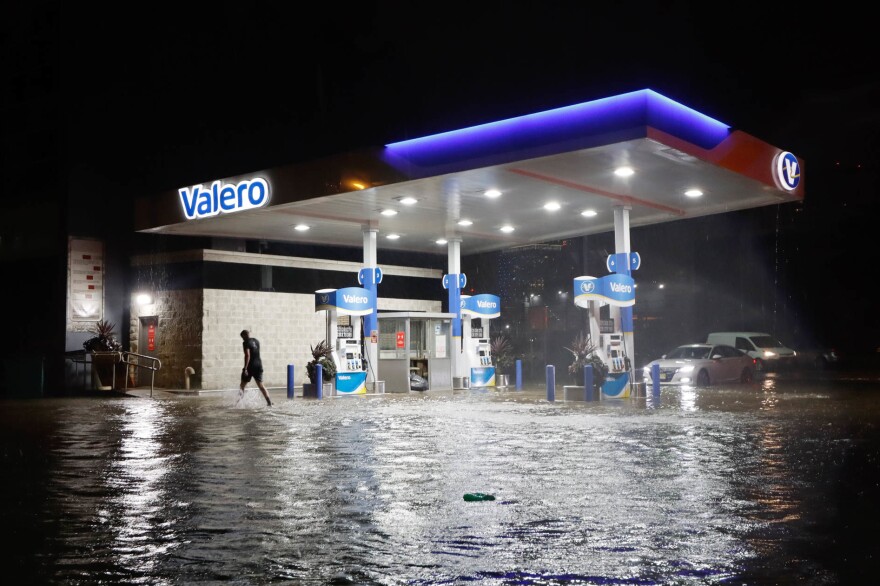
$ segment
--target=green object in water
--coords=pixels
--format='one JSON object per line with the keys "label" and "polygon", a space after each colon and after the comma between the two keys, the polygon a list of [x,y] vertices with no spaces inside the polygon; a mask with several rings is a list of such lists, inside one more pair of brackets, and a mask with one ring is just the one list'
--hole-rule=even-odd
{"label": "green object in water", "polygon": [[495,496],[490,494],[480,493],[466,493],[463,497],[465,501],[495,501]]}

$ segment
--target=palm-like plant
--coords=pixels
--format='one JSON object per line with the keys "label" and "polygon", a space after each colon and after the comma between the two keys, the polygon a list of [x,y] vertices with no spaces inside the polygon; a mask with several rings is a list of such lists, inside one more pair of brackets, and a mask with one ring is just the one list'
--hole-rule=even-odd
{"label": "palm-like plant", "polygon": [[573,354],[573,362],[568,366],[568,371],[576,380],[582,382],[580,378],[584,371],[584,367],[589,364],[593,367],[594,374],[593,375],[594,386],[601,387],[602,382],[604,382],[608,369],[596,352],[598,346],[592,343],[591,337],[581,331],[575,338],[572,343],[572,347],[566,347],[564,348]]}
{"label": "palm-like plant", "polygon": [[104,351],[117,352],[122,350],[122,344],[115,338],[115,324],[111,322],[99,319],[90,331],[95,335],[83,343],[84,350],[91,352],[100,352]]}
{"label": "palm-like plant", "polygon": [[490,349],[494,363],[499,373],[507,373],[514,362],[514,351],[512,342],[508,336],[502,334],[492,337],[490,343]]}
{"label": "palm-like plant", "polygon": [[317,384],[317,366],[319,363],[322,367],[322,376],[323,382],[330,382],[336,374],[336,366],[332,356],[332,347],[324,339],[316,345],[311,347],[310,346],[313,358],[306,366],[308,378],[312,384]]}

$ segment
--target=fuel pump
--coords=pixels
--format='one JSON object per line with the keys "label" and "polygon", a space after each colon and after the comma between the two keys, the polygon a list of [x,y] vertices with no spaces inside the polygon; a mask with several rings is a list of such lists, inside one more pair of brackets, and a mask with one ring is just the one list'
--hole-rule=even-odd
{"label": "fuel pump", "polygon": [[[500,317],[500,300],[497,296],[488,294],[482,294],[474,296],[461,295],[462,330],[464,338],[464,366],[469,369],[468,375],[470,386],[486,387],[496,385],[496,371],[491,352],[489,325],[492,318]],[[480,317],[482,329],[479,336],[474,337],[471,322],[471,317]]]}

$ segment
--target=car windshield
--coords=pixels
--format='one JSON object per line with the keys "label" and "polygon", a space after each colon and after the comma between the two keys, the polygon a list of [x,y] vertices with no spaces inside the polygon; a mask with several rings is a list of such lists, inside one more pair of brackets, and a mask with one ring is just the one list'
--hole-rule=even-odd
{"label": "car windshield", "polygon": [[675,349],[666,355],[666,358],[679,359],[704,359],[708,358],[711,347],[707,346],[682,346]]}
{"label": "car windshield", "polygon": [[750,338],[756,347],[763,348],[768,348],[783,347],[782,343],[770,336],[755,336]]}

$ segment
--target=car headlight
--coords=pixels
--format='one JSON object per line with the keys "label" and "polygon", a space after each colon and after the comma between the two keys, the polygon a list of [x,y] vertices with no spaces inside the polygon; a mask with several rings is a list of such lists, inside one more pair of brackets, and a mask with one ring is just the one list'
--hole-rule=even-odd
{"label": "car headlight", "polygon": [[771,351],[764,351],[763,355],[764,355],[765,358],[771,358],[776,356],[776,353]]}
{"label": "car headlight", "polygon": [[684,373],[689,373],[693,371],[695,366],[691,365],[687,365],[682,367],[678,371]]}

